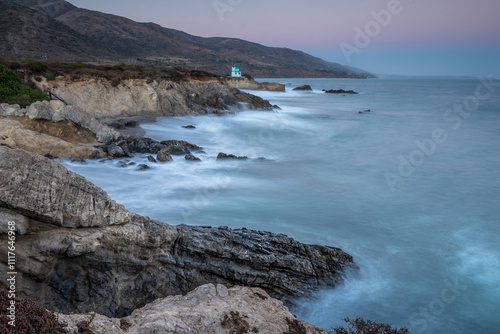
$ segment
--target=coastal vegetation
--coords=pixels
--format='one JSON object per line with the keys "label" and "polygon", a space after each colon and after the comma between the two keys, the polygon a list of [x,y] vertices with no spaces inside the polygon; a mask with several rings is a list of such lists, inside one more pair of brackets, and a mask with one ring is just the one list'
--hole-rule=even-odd
{"label": "coastal vegetation", "polygon": [[[18,75],[10,68],[0,63],[0,103],[18,104],[24,107],[40,100],[50,100],[43,92],[24,85]],[[43,64],[37,64],[35,63],[31,65],[37,71],[43,71]]]}

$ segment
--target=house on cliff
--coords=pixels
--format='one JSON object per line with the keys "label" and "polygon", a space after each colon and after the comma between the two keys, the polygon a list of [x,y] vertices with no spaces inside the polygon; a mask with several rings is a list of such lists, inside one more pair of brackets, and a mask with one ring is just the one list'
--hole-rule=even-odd
{"label": "house on cliff", "polygon": [[242,76],[239,66],[232,66],[232,71],[231,76],[234,77],[240,77]]}

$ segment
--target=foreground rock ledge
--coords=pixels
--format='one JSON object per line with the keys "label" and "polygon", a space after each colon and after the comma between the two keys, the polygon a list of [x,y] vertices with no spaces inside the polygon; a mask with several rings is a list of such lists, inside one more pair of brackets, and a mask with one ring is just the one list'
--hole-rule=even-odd
{"label": "foreground rock ledge", "polygon": [[[349,267],[355,267],[351,256],[336,248],[302,244],[284,235],[240,229],[182,226],[176,227],[131,213],[111,199],[104,191],[58,163],[26,151],[0,145],[0,222],[17,221],[16,250],[17,290],[21,297],[29,297],[48,309],[64,313],[93,311],[94,301],[97,313],[112,317],[122,317],[159,298],[187,293],[206,283],[222,284],[226,286],[243,285],[263,288],[270,295],[289,302],[294,298],[307,296],[321,287],[332,287],[342,282],[342,272]],[[0,272],[7,273],[7,236],[4,232],[0,236]],[[0,285],[5,286],[7,281],[2,279]]]}
{"label": "foreground rock ledge", "polygon": [[[159,299],[141,308],[134,311],[131,315],[121,319],[111,318],[97,314],[90,325],[90,329],[95,333],[116,334],[169,333],[184,334],[255,333],[292,333],[315,334],[327,334],[328,332],[303,321],[296,319],[282,302],[272,298],[262,289],[238,286],[228,289],[223,285],[208,284],[199,287],[185,296],[171,296],[163,299]],[[77,324],[82,321],[87,321],[92,317],[88,315],[61,315],[57,318],[62,322],[68,324],[67,328],[72,332],[78,333]]]}

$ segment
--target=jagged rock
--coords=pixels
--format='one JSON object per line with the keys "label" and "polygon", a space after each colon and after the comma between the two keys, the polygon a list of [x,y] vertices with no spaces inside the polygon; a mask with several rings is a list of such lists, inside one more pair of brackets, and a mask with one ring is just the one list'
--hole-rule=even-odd
{"label": "jagged rock", "polygon": [[10,149],[0,145],[0,207],[6,207],[23,215],[41,222],[69,228],[105,226],[124,223],[129,220],[130,213],[122,206],[111,200],[104,191],[89,182],[83,177],[68,170],[61,164],[38,155],[32,154],[20,149]]}
{"label": "jagged rock", "polygon": [[232,154],[226,154],[222,152],[220,152],[217,157],[218,160],[232,159],[241,160],[247,160],[248,158],[249,157],[243,156],[236,156]]}
{"label": "jagged rock", "polygon": [[147,157],[148,161],[149,161],[153,163],[156,163],[157,162],[155,158],[152,156],[150,155]]}
{"label": "jagged rock", "polygon": [[165,148],[161,150],[157,153],[157,160],[161,162],[168,162],[172,160],[172,157],[168,149],[166,148]]}
{"label": "jagged rock", "polygon": [[190,150],[185,146],[177,144],[172,145],[168,146],[162,150],[166,151],[172,155],[181,155],[190,154]]}
{"label": "jagged rock", "polygon": [[159,142],[163,145],[167,146],[180,145],[186,147],[187,149],[194,150],[201,150],[202,148],[194,144],[192,144],[186,141],[180,140],[166,140]]}
{"label": "jagged rock", "polygon": [[[64,313],[93,311],[93,300],[98,313],[109,316],[122,317],[159,298],[187,293],[196,287],[208,283],[228,285],[246,285],[264,288],[271,296],[281,298],[288,304],[293,298],[309,296],[320,287],[333,287],[341,282],[344,268],[354,267],[351,256],[336,248],[302,244],[284,235],[238,229],[185,226],[175,227],[130,213],[122,206],[111,200],[105,192],[78,175],[56,162],[22,150],[0,146],[0,206],[29,219],[31,233],[16,236],[16,269],[18,273],[17,290],[20,297],[29,297],[39,302],[44,307]],[[0,271],[7,272],[7,235],[0,233]],[[6,287],[7,281],[1,280],[0,286]]]}
{"label": "jagged rock", "polygon": [[[89,328],[96,333],[117,334],[125,333],[130,334],[154,333],[177,334],[208,334],[231,333],[291,333],[314,334],[327,334],[327,331],[295,318],[281,301],[271,298],[263,289],[236,286],[229,289],[222,285],[207,284],[199,287],[184,296],[180,295],[159,299],[133,312],[130,316],[120,319],[96,315]],[[78,332],[77,324],[81,321],[88,321],[90,316],[80,314],[66,315],[58,314],[59,320],[68,324],[67,328],[72,332]],[[292,330],[300,327],[301,331]]]}
{"label": "jagged rock", "polygon": [[304,86],[300,86],[293,89],[293,91],[312,91],[312,87],[309,85],[302,85]]}
{"label": "jagged rock", "polygon": [[185,160],[192,161],[201,161],[201,159],[199,159],[199,158],[189,154],[187,155],[185,155]]}
{"label": "jagged rock", "polygon": [[326,93],[341,94],[359,94],[359,93],[352,90],[342,90],[344,89],[334,90],[335,89],[325,90],[324,89],[322,90]]}
{"label": "jagged rock", "polygon": [[[36,131],[40,129],[33,128],[33,130],[25,127],[24,123],[32,123],[38,121],[29,121],[26,116],[12,118],[8,117],[0,117],[0,137],[8,146],[21,148],[39,154],[47,154],[51,156],[64,158],[77,157],[89,158],[96,149],[90,144],[78,143],[67,141],[65,137],[61,138],[48,134]],[[53,123],[54,126],[52,130],[68,131],[68,127],[60,123]]]}

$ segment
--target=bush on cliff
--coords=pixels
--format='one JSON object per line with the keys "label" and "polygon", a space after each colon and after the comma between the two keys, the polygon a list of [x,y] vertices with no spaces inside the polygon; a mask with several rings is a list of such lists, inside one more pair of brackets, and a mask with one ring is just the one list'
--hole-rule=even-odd
{"label": "bush on cliff", "polygon": [[15,327],[8,323],[12,321],[11,311],[9,309],[11,306],[11,299],[8,298],[8,292],[0,288],[0,310],[2,311],[0,314],[0,333],[11,334],[65,334],[67,333],[62,324],[59,323],[55,314],[41,307],[35,302],[28,299],[22,299],[14,298],[15,304],[15,310],[12,311],[12,315],[15,316]]}
{"label": "bush on cliff", "polygon": [[0,103],[18,104],[25,107],[37,101],[42,100],[50,100],[47,96],[40,91],[35,90],[29,87],[23,86],[21,81],[19,77],[10,69],[4,65],[0,63]]}
{"label": "bush on cliff", "polygon": [[331,334],[410,334],[409,330],[405,328],[392,328],[389,324],[381,323],[376,322],[359,317],[353,320],[347,317],[343,320],[349,325],[347,329],[343,327],[338,327],[329,332]]}

